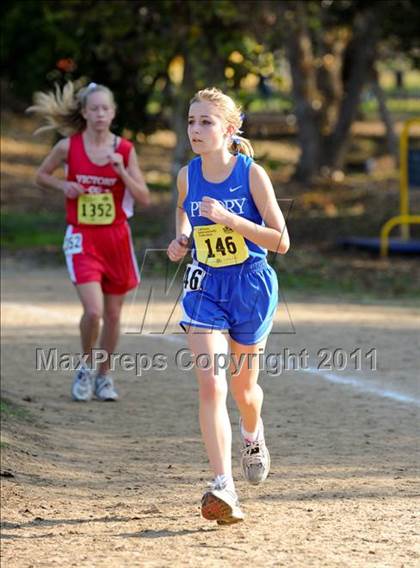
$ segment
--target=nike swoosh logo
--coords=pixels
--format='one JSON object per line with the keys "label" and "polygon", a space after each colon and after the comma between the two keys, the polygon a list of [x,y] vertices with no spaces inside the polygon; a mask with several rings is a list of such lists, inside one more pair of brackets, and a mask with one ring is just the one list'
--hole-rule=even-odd
{"label": "nike swoosh logo", "polygon": [[241,185],[237,186],[233,188],[230,188],[229,191],[232,192],[236,191],[237,190],[243,186]]}

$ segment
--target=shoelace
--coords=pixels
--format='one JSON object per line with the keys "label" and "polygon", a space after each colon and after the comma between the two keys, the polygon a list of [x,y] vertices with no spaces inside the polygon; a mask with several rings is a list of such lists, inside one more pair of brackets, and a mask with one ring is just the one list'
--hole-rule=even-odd
{"label": "shoelace", "polygon": [[247,458],[247,465],[258,465],[262,464],[263,459],[263,455],[261,450],[265,442],[258,440],[250,443],[248,443],[242,451],[243,456]]}
{"label": "shoelace", "polygon": [[77,379],[80,382],[89,382],[90,378],[88,373],[84,370],[80,370],[78,374]]}
{"label": "shoelace", "polygon": [[236,493],[234,489],[230,488],[225,480],[220,479],[220,476],[218,476],[212,481],[207,484],[210,490],[210,491],[217,490],[222,491],[224,490],[228,492],[233,499],[236,504],[238,504],[238,498]]}
{"label": "shoelace", "polygon": [[100,392],[105,388],[113,388],[113,383],[111,379],[109,378],[106,378],[102,379],[98,386],[98,391]]}
{"label": "shoelace", "polygon": [[219,476],[212,481],[207,483],[208,487],[212,490],[223,490],[225,489],[227,485],[226,481],[222,481]]}

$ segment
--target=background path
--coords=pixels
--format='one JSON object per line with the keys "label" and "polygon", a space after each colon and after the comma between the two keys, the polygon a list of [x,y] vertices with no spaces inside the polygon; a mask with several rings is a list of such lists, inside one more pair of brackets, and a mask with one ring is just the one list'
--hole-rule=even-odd
{"label": "background path", "polygon": [[[197,390],[193,373],[179,370],[175,363],[176,353],[186,345],[182,335],[169,333],[176,330],[176,311],[165,335],[145,333],[162,329],[172,309],[176,292],[164,297],[162,281],[154,281],[156,292],[142,335],[132,333],[139,330],[151,282],[146,282],[124,311],[124,330],[119,352],[166,356],[167,370],[145,370],[141,376],[118,369],[115,374],[122,400],[115,404],[76,404],[69,399],[71,372],[35,371],[36,348],[57,348],[60,353],[79,351],[77,325],[80,309],[64,269],[39,269],[7,263],[3,271],[2,374],[3,397],[28,409],[30,419],[7,418],[4,423],[2,472],[10,472],[14,477],[2,477],[2,555],[6,567],[53,566],[194,566],[306,566],[415,566],[415,499],[419,491],[416,481],[416,420],[420,403],[417,378],[419,310],[386,305],[353,305],[337,302],[288,302],[288,310],[280,306],[276,327],[267,347],[268,354],[292,355],[307,354],[306,369],[290,370],[277,376],[264,372],[261,380],[265,393],[264,415],[267,439],[272,457],[272,471],[266,483],[258,488],[248,486],[240,479],[237,413],[230,401],[234,438],[234,470],[247,521],[232,528],[220,528],[199,518],[199,501],[210,476],[198,429]],[[342,371],[321,365],[325,353],[336,353],[336,365],[346,355],[349,361]],[[359,348],[362,357],[360,371],[349,355]],[[370,350],[376,350],[377,370],[371,370]]]}

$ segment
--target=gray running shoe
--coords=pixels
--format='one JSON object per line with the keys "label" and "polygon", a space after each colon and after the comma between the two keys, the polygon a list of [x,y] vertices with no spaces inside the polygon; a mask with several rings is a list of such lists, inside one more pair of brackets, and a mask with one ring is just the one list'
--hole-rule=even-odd
{"label": "gray running shoe", "polygon": [[115,389],[113,384],[113,380],[110,376],[106,375],[101,375],[96,377],[95,382],[95,395],[99,400],[104,401],[114,401],[118,400],[118,395]]}
{"label": "gray running shoe", "polygon": [[234,489],[228,488],[226,483],[224,483],[217,477],[210,485],[209,490],[203,495],[201,503],[201,513],[204,518],[208,520],[216,520],[221,525],[228,525],[237,523],[244,520],[244,515],[240,507],[238,498]]}
{"label": "gray running shoe", "polygon": [[86,402],[91,400],[93,392],[92,381],[92,375],[91,370],[83,366],[75,372],[71,390],[72,399],[76,401]]}
{"label": "gray running shoe", "polygon": [[260,425],[258,433],[258,437],[256,441],[250,442],[243,437],[242,432],[242,420],[240,419],[239,427],[243,443],[243,448],[241,452],[241,466],[243,474],[246,480],[253,485],[257,485],[266,480],[270,470],[270,454],[265,444],[264,431],[262,420],[260,420]]}

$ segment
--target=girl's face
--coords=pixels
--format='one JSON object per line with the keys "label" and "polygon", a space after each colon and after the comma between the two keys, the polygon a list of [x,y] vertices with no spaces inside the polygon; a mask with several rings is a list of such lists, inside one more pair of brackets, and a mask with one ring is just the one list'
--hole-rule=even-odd
{"label": "girl's face", "polygon": [[229,135],[229,128],[219,114],[216,106],[210,102],[204,101],[194,103],[190,106],[188,120],[188,134],[192,149],[196,154],[202,154],[221,149],[225,146]]}
{"label": "girl's face", "polygon": [[88,95],[85,107],[81,112],[87,123],[87,126],[92,128],[97,131],[101,131],[108,130],[115,116],[115,106],[108,93],[101,91],[97,91]]}

